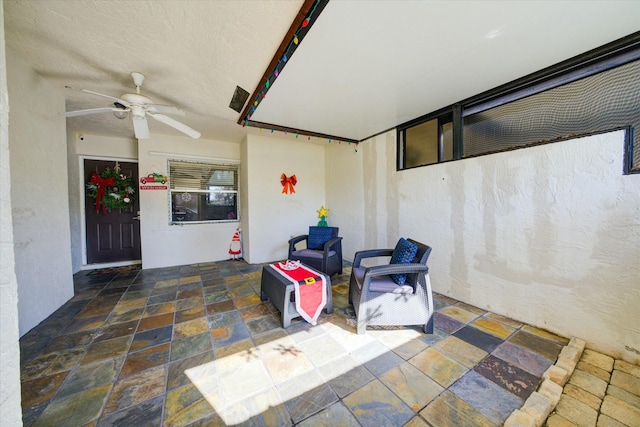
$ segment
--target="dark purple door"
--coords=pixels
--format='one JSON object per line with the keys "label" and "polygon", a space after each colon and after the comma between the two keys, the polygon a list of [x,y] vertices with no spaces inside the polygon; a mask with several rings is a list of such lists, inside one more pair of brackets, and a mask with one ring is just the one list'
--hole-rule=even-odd
{"label": "dark purple door", "polygon": [[[118,165],[122,174],[132,177],[132,186],[136,192],[133,202],[129,208],[123,209],[112,209],[105,212],[100,208],[96,213],[95,199],[85,196],[87,264],[105,263],[140,260],[141,256],[140,245],[140,228],[137,214],[139,210],[138,167],[137,163],[119,161]],[[85,185],[90,182],[93,173],[101,174],[107,167],[113,170],[116,165],[115,161],[92,160],[86,159],[84,163],[84,181]]]}

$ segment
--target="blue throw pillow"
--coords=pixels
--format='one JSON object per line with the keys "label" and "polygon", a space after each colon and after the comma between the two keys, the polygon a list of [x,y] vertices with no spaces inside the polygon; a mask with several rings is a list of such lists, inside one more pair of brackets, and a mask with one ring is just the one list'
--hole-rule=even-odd
{"label": "blue throw pillow", "polygon": [[[418,251],[418,246],[403,238],[400,238],[393,252],[391,259],[390,264],[405,264],[412,263]],[[390,276],[395,283],[401,286],[405,284],[407,275],[408,274],[405,273],[401,274],[391,274]]]}
{"label": "blue throw pillow", "polygon": [[329,227],[309,227],[309,233],[307,243],[307,248],[314,250],[324,250],[324,244],[332,238],[333,228]]}

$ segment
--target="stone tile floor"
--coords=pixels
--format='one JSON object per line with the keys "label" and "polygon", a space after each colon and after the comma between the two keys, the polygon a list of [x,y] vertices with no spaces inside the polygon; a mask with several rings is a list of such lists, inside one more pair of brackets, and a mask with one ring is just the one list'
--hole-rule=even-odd
{"label": "stone tile floor", "polygon": [[569,340],[434,293],[436,333],[425,336],[419,327],[369,329],[366,335],[356,335],[353,311],[348,302],[349,268],[332,279],[334,313],[323,313],[316,327],[298,319],[286,330],[281,328],[279,314],[271,303],[260,301],[261,265],[250,265],[240,260],[149,270],[126,268],[103,272],[80,272],[74,276],[76,296],[20,340],[23,419],[25,426],[216,426],[220,425],[309,426],[500,426],[537,388],[546,369],[551,366]]}

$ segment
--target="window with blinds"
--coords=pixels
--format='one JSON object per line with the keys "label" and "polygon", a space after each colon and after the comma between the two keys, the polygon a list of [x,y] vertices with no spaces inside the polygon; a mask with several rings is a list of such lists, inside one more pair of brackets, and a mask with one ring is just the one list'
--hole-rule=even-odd
{"label": "window with blinds", "polygon": [[217,164],[169,160],[168,164],[169,174],[170,210],[170,224],[239,221],[238,191],[238,183],[239,165]]}

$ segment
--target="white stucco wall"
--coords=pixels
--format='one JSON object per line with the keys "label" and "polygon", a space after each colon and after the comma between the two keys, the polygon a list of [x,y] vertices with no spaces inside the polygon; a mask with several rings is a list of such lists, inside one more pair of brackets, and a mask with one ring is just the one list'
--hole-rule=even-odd
{"label": "white stucco wall", "polygon": [[[4,29],[0,29],[0,366],[2,367],[0,375],[0,419],[6,426],[22,426],[20,374],[20,360],[18,314],[18,301],[17,280],[15,272],[13,231],[12,227],[9,134],[8,118],[9,106],[5,53]],[[0,1],[0,22],[3,22],[3,14],[2,1]]]}
{"label": "white stucco wall", "polygon": [[[622,176],[623,131],[598,135],[531,148],[397,172],[395,168],[395,130],[361,144],[364,203],[364,221],[345,219],[345,228],[361,229],[365,237],[365,247],[393,247],[399,236],[412,237],[434,247],[429,263],[433,290],[462,301],[569,337],[576,336],[586,340],[589,347],[634,363],[640,362],[640,323],[637,318],[640,300],[640,175]],[[352,165],[335,172],[346,179],[356,179]]]}
{"label": "white stucco wall", "polygon": [[361,146],[331,143],[325,146],[326,154],[326,206],[330,209],[329,216],[330,225],[339,227],[342,239],[343,258],[353,262],[354,253],[365,248],[365,235],[364,230],[366,218],[365,197],[365,187],[363,169],[363,153]]}
{"label": "white stucco wall", "polygon": [[[144,269],[217,261],[229,259],[229,246],[234,233],[239,225],[239,221],[216,224],[198,224],[170,225],[168,190],[140,190],[140,197],[142,256],[142,265]],[[201,162],[216,161],[211,159],[223,159],[235,162],[240,161],[240,145],[235,143],[152,134],[150,139],[138,140],[139,175],[143,176],[153,172],[168,175],[167,159],[192,160]],[[149,154],[149,152],[172,153],[165,155]]]}
{"label": "white stucco wall", "polygon": [[136,138],[119,138],[81,133],[67,128],[67,155],[69,179],[69,198],[72,269],[74,273],[80,270],[86,263],[86,259],[83,255],[86,250],[85,235],[85,223],[84,196],[85,192],[83,168],[84,158],[101,159],[114,159],[126,161],[137,161],[138,149]]}
{"label": "white stucco wall", "polygon": [[[323,206],[331,210],[325,199],[325,146],[322,144],[294,141],[258,135],[248,135],[243,147],[246,157],[242,159],[247,176],[247,198],[250,210],[243,222],[243,243],[245,250],[245,259],[251,263],[261,263],[285,259],[288,251],[288,241],[292,235],[308,234],[308,226],[317,224],[319,220],[317,211]],[[283,173],[287,176],[296,175],[297,181],[294,194],[283,194],[280,180]],[[328,220],[329,225],[334,225],[332,214],[330,210]]]}
{"label": "white stucco wall", "polygon": [[70,248],[66,130],[64,97],[15,54],[7,49],[7,77],[9,97],[11,101],[9,117],[9,144],[11,155],[11,191],[16,273],[18,283],[20,336],[24,334],[43,320],[73,296],[73,287]]}

